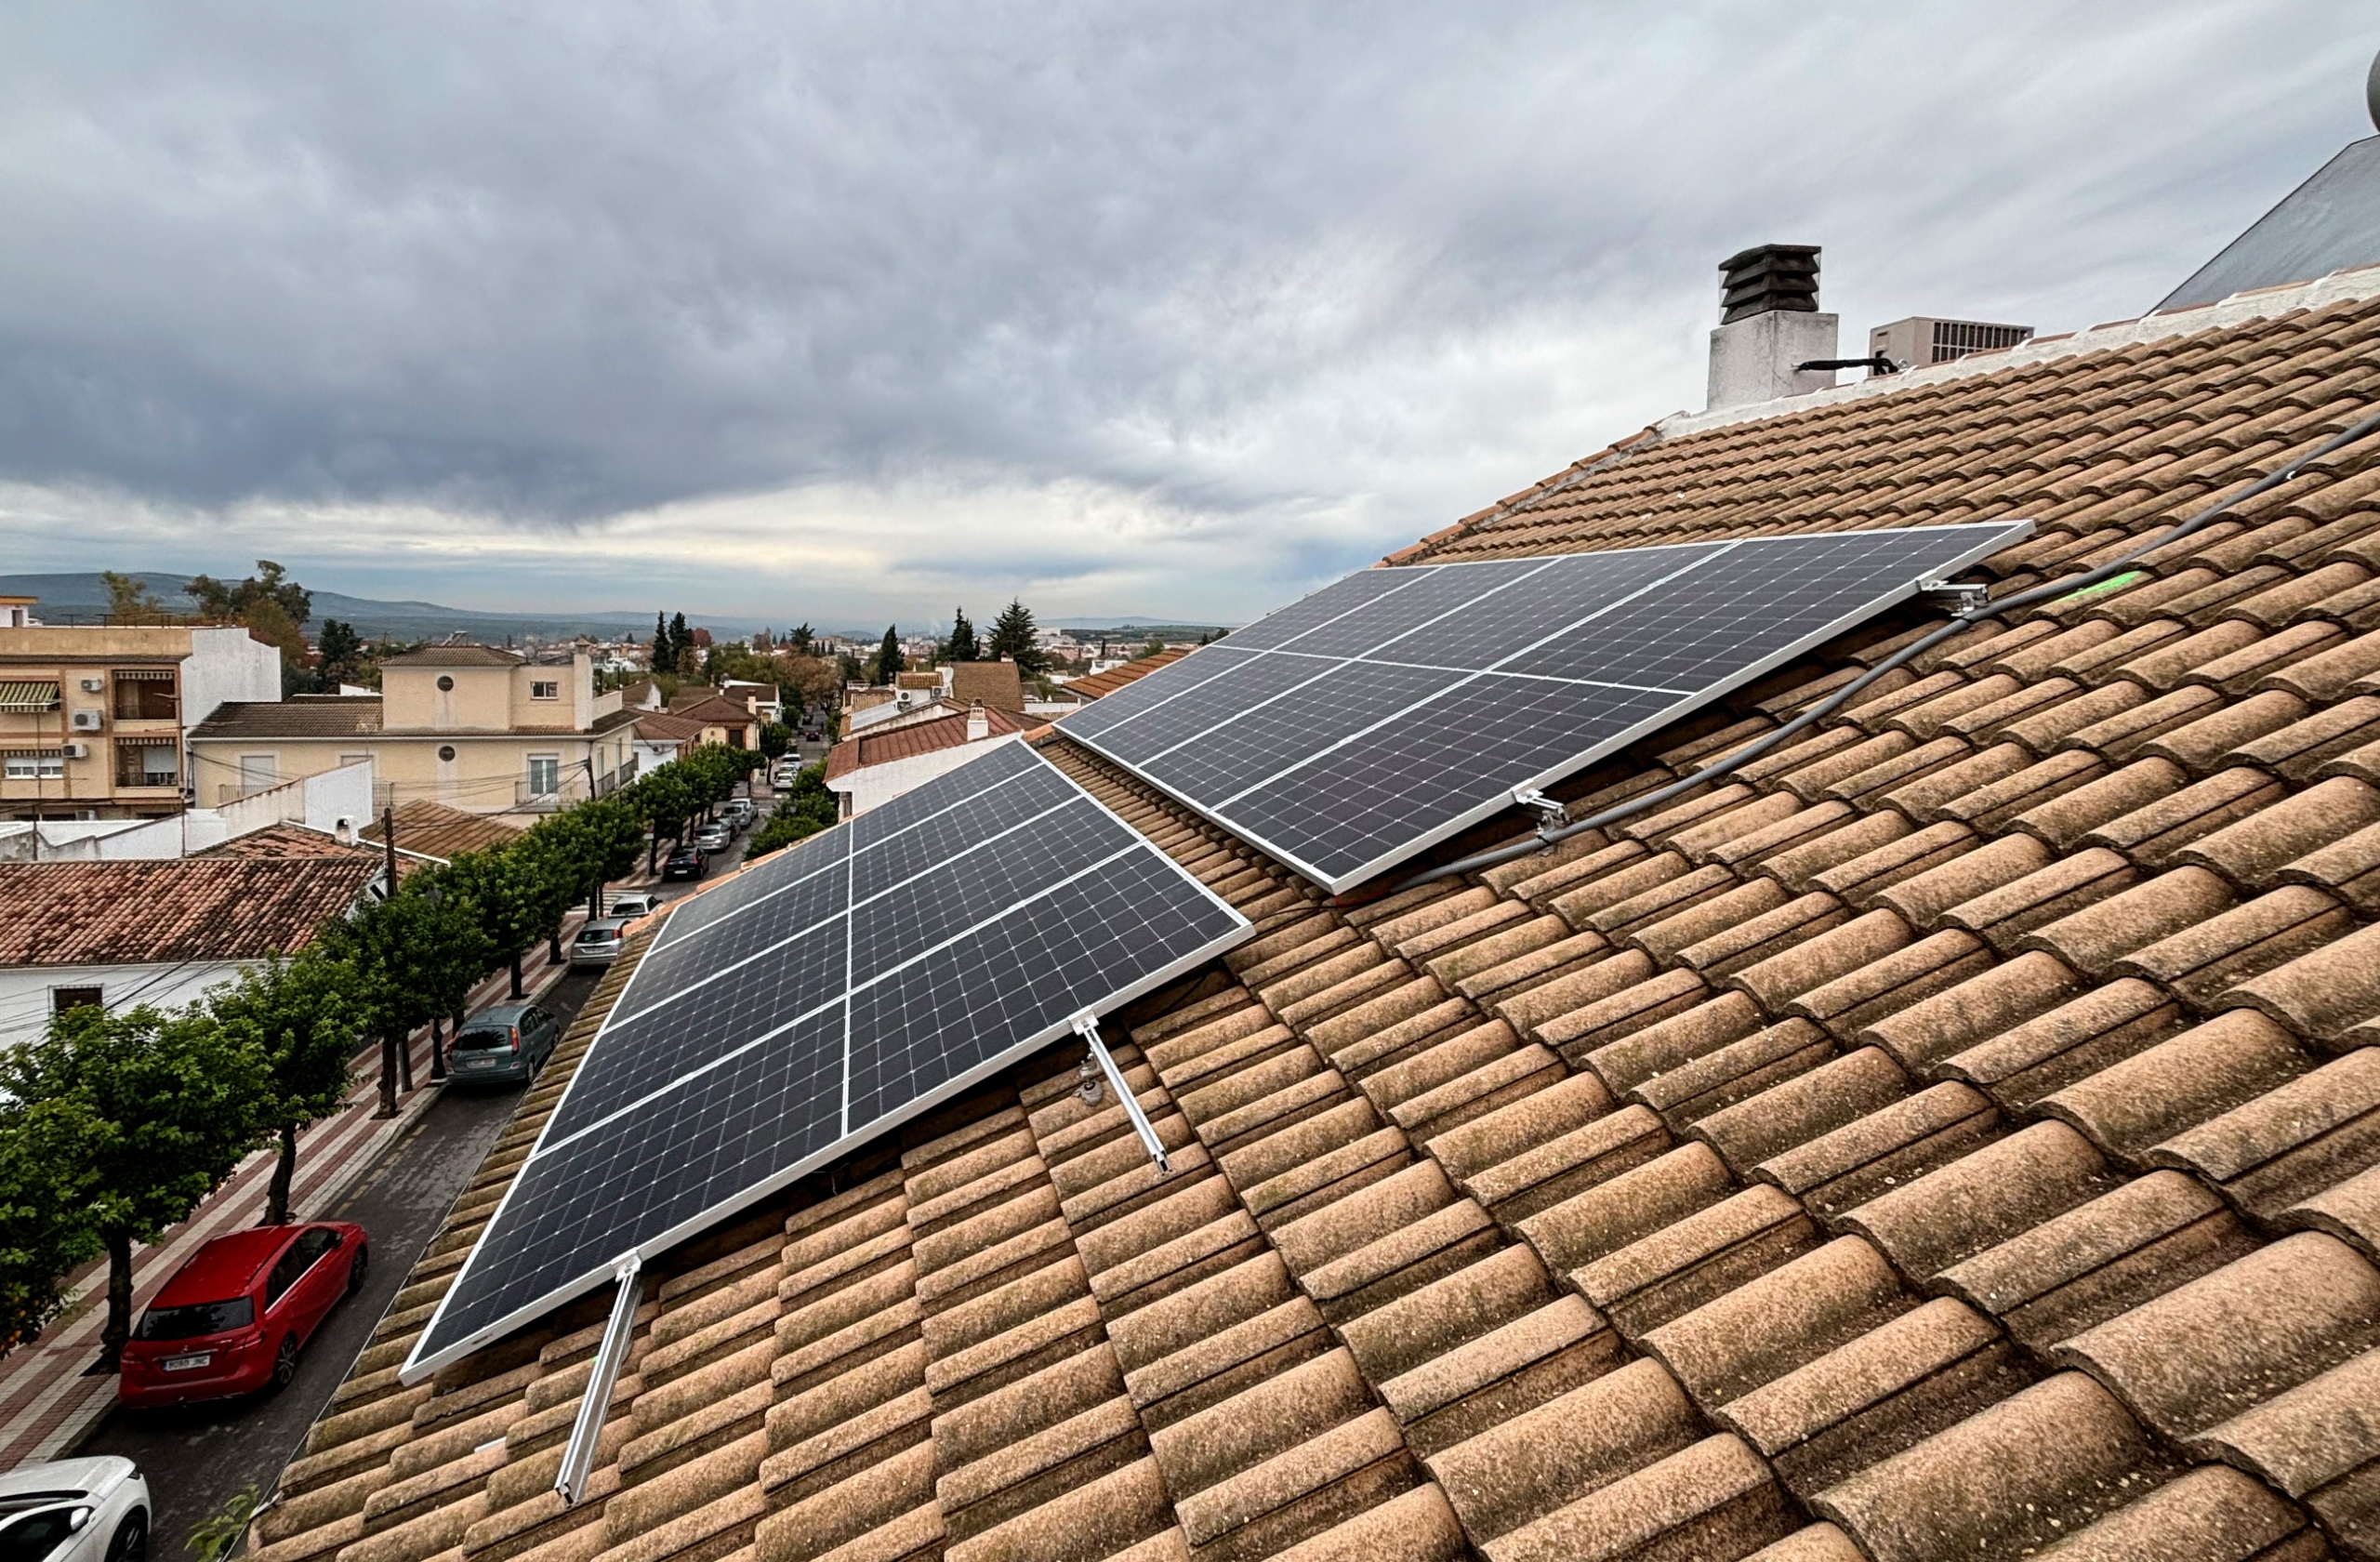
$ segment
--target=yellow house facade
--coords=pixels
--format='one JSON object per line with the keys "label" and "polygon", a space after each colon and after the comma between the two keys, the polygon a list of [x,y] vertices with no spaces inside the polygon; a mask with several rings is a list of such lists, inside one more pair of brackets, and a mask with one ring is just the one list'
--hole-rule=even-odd
{"label": "yellow house facade", "polygon": [[590,659],[583,653],[541,662],[494,646],[437,646],[383,661],[380,695],[311,696],[264,705],[226,707],[192,733],[190,743],[199,801],[209,805],[366,759],[374,762],[380,807],[424,800],[479,814],[539,813],[607,793],[633,777],[633,712],[622,710],[618,691],[595,694]]}
{"label": "yellow house facade", "polygon": [[33,598],[4,598],[0,621],[0,818],[132,818],[177,814],[185,806],[190,780],[185,740],[193,728],[231,702],[274,702],[281,689],[279,653],[237,626],[181,625],[99,626],[40,624],[31,612]]}

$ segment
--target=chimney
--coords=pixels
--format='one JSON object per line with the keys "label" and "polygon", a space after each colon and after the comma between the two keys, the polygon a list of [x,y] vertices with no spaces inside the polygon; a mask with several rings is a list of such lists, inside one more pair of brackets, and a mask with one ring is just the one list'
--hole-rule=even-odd
{"label": "chimney", "polygon": [[966,741],[971,743],[984,740],[988,737],[988,720],[983,701],[979,697],[971,700],[967,716]]}
{"label": "chimney", "polygon": [[1768,244],[1745,250],[1723,261],[1723,322],[1712,334],[1707,405],[1712,411],[1827,389],[1835,383],[1832,371],[1801,371],[1800,364],[1836,357],[1839,317],[1818,311],[1818,246]]}

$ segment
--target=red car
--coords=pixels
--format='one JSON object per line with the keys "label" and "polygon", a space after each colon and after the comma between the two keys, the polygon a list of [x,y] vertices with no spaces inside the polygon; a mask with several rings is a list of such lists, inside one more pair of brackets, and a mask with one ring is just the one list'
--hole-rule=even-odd
{"label": "red car", "polygon": [[368,1263],[367,1233],[350,1222],[252,1228],[213,1239],[190,1257],[146,1308],[123,1352],[118,1398],[130,1406],[155,1406],[233,1396],[287,1384],[295,1375],[298,1353],[338,1300],[361,1286]]}

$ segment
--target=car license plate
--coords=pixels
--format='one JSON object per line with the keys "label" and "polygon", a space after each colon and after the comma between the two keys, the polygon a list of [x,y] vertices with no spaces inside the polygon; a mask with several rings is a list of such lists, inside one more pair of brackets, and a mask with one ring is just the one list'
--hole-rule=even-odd
{"label": "car license plate", "polygon": [[483,1057],[473,1057],[458,1060],[460,1067],[464,1069],[484,1069],[496,1066],[496,1059]]}
{"label": "car license plate", "polygon": [[204,1367],[211,1361],[211,1352],[166,1358],[160,1363],[162,1370],[169,1372],[187,1370]]}

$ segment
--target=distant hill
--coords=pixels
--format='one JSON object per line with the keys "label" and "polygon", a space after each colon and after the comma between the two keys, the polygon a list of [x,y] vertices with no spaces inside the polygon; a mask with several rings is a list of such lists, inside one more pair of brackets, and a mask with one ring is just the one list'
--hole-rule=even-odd
{"label": "distant hill", "polygon": [[[459,631],[477,640],[501,642],[507,637],[554,642],[585,633],[609,638],[649,632],[654,619],[646,613],[606,611],[558,614],[502,614],[454,608],[428,602],[366,599],[318,588],[311,590],[313,630],[327,617],[349,622],[365,638],[439,639]],[[97,572],[0,576],[0,593],[40,597],[35,614],[53,623],[95,616],[105,612],[109,595]],[[170,612],[194,612],[197,604],[185,592],[189,576],[157,572],[132,572]],[[688,616],[727,638],[742,637],[763,626],[757,623]]]}

